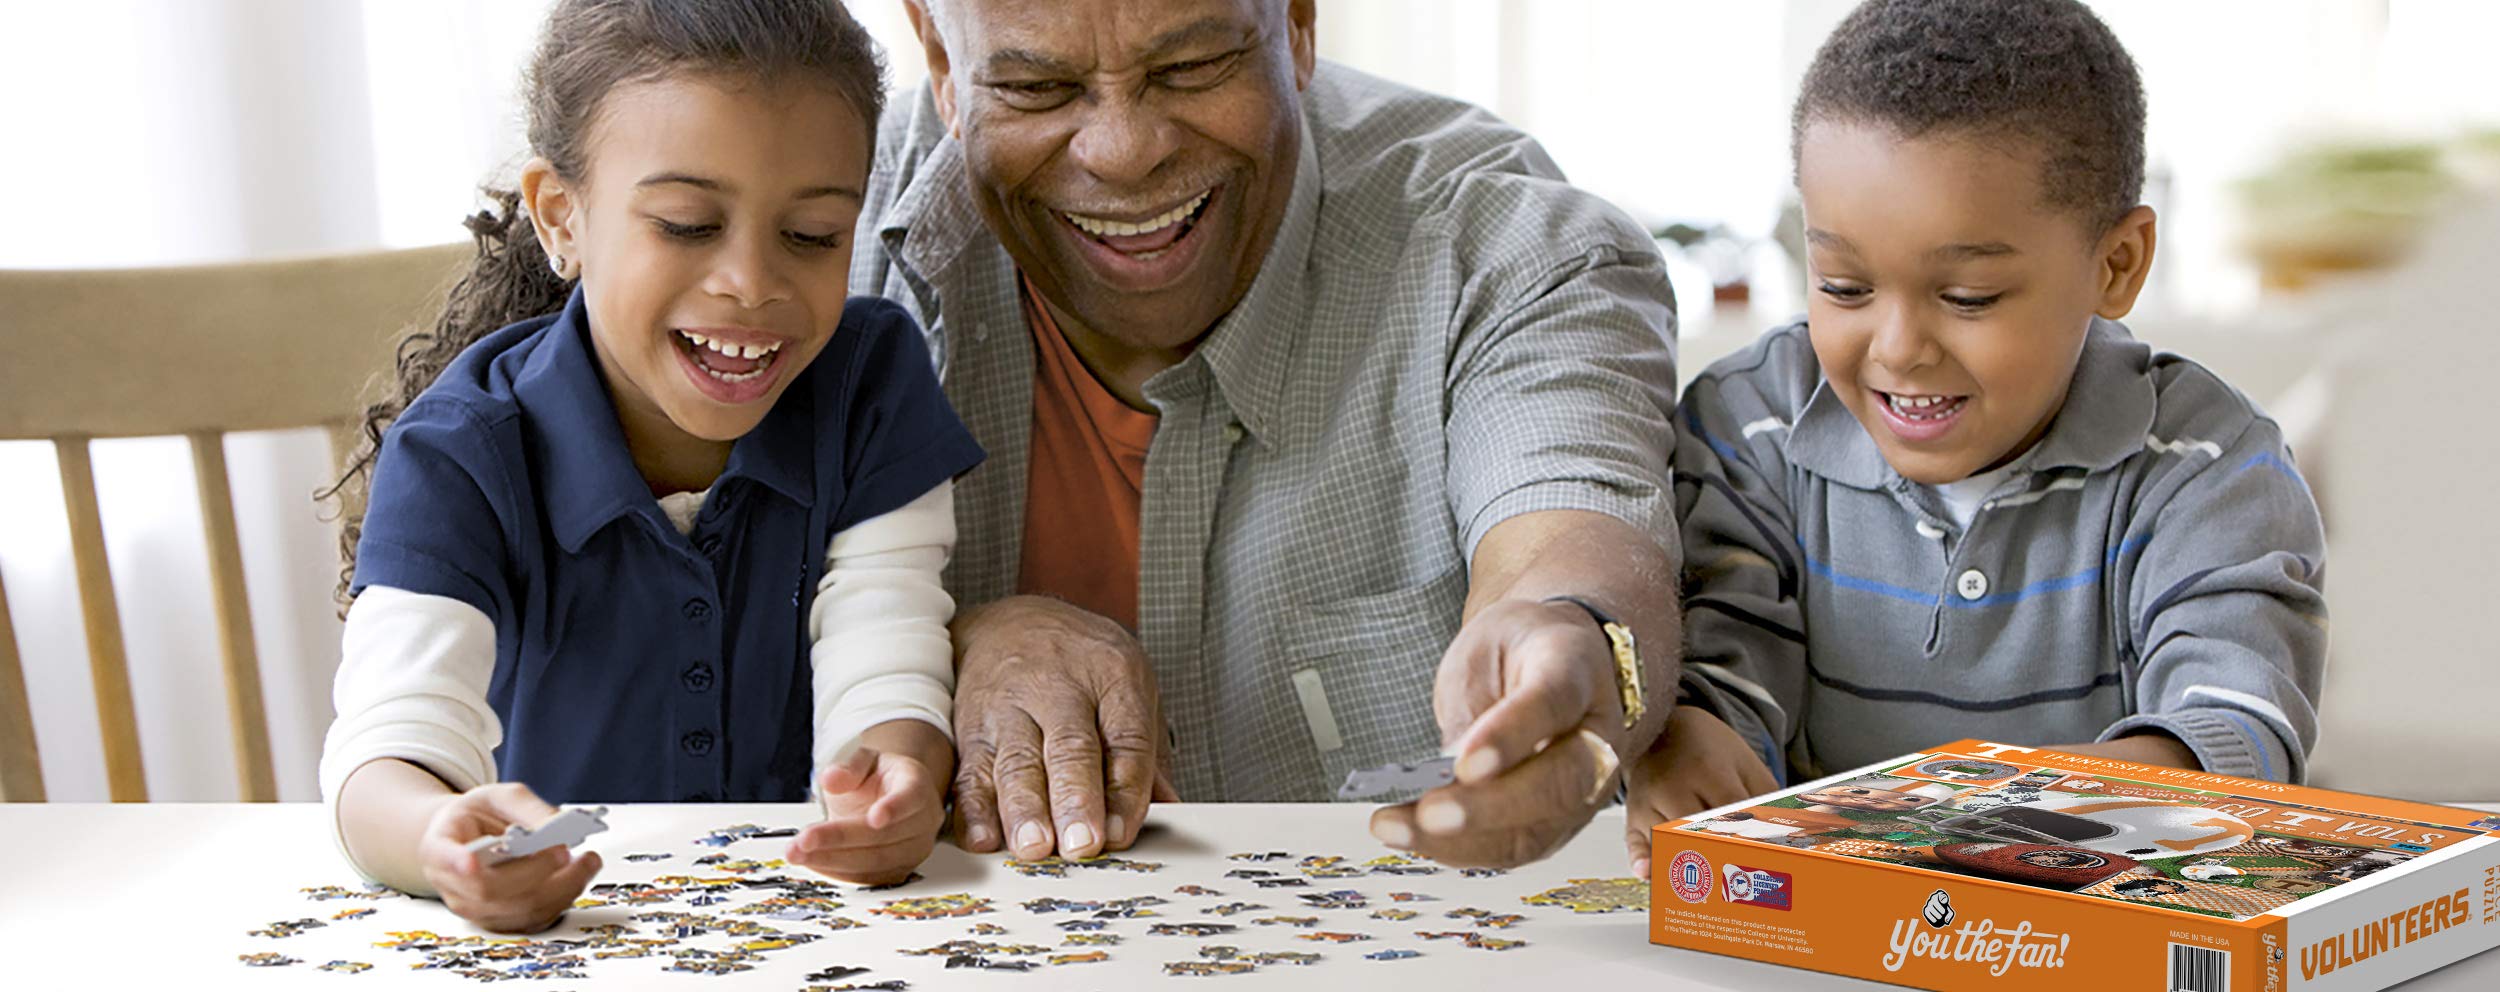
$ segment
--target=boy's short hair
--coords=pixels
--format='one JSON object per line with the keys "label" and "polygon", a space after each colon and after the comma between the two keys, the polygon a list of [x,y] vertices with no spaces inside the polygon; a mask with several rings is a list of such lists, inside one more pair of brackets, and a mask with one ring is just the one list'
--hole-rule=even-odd
{"label": "boy's short hair", "polygon": [[2112,224],[2140,202],[2144,170],[2145,100],[2135,63],[2108,27],[2078,0],[1868,0],[1850,13],[1823,44],[1806,74],[1792,118],[1792,157],[1811,122],[1834,120],[1882,125],[1912,138],[1947,130],[2011,136],[2036,143],[2043,151],[2045,196],[2050,206],[2082,212],[2099,225]]}

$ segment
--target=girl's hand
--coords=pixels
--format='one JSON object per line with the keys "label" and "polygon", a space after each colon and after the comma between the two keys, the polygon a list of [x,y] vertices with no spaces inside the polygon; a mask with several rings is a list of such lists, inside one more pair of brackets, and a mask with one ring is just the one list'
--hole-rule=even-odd
{"label": "girl's hand", "polygon": [[1652,749],[1634,763],[1629,776],[1625,841],[1634,873],[1646,879],[1650,875],[1651,829],[1660,823],[1777,790],[1776,778],[1741,735],[1709,712],[1692,706],[1678,706]]}
{"label": "girl's hand", "polygon": [[904,750],[883,750],[863,744],[824,770],[815,783],[826,818],[804,829],[791,843],[784,860],[832,877],[857,884],[878,885],[902,882],[931,852],[944,818],[943,775]]}
{"label": "girl's hand", "polygon": [[498,783],[474,788],[445,803],[434,815],[419,843],[419,859],[425,879],[456,914],[487,930],[505,933],[532,933],[550,927],[576,899],[602,866],[600,856],[588,851],[576,857],[569,848],[556,847],[490,867],[466,846],[477,838],[500,835],[513,823],[536,828],[559,812],[520,783]]}

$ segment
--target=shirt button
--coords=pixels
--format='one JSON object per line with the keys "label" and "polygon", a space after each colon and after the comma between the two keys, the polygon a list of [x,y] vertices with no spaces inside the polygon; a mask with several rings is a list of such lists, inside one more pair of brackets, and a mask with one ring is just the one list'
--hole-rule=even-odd
{"label": "shirt button", "polygon": [[1244,439],[1246,432],[1242,424],[1235,422],[1226,425],[1223,432],[1224,438],[1228,444],[1238,444]]}
{"label": "shirt button", "polygon": [[710,615],[711,607],[706,601],[699,599],[689,599],[684,605],[682,611],[685,617],[691,621],[702,621]]}
{"label": "shirt button", "polygon": [[1956,591],[1964,600],[1975,601],[1985,597],[1989,588],[1989,580],[1981,571],[1973,569],[1964,571],[1957,579]]}
{"label": "shirt button", "polygon": [[715,677],[712,667],[702,662],[696,662],[688,667],[682,674],[681,679],[686,689],[691,692],[698,693],[706,692],[713,685]]}
{"label": "shirt button", "polygon": [[681,739],[681,746],[687,754],[699,757],[708,754],[713,748],[715,741],[714,737],[708,730],[695,730],[684,735]]}

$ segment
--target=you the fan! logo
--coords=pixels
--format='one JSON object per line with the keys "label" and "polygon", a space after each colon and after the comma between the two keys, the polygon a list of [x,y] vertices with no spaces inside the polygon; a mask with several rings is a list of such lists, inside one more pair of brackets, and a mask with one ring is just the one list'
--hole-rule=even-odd
{"label": "you the fan! logo", "polygon": [[1986,965],[1991,976],[2003,976],[2013,969],[2062,969],[2072,935],[2040,932],[2027,919],[2007,929],[1991,919],[1965,920],[1959,928],[1949,929],[1957,916],[1947,891],[1938,888],[1922,904],[1917,918],[1902,918],[1893,924],[1889,950],[1881,962],[1888,972],[1898,972],[1914,958]]}

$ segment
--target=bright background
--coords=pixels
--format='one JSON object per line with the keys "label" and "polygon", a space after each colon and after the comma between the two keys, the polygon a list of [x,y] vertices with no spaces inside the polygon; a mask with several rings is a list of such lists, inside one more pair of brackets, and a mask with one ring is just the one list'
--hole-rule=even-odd
{"label": "bright background", "polygon": [[[478,182],[511,166],[522,152],[514,95],[544,0],[0,0],[1,190],[9,191],[0,267],[112,267],[290,255],[455,241]],[[2255,269],[2234,247],[2233,183],[2319,136],[2443,140],[2467,125],[2500,126],[2500,63],[2487,48],[2500,33],[2500,4],[2450,0],[2101,0],[2095,4],[2138,59],[2150,93],[2153,201],[2164,217],[2160,272],[2134,324],[2145,337],[2206,358],[2291,421],[2306,407],[2284,327],[2315,325],[2336,306],[2260,294]],[[1786,130],[1797,78],[1846,0],[1321,0],[1320,48],[1328,58],[1482,104],[1538,135],[1574,179],[1654,225],[1680,221],[1762,239],[1790,194]],[[99,441],[94,452],[154,798],[211,801],[234,796],[189,458],[179,439]],[[235,436],[229,446],[283,796],[309,799],[339,632],[328,607],[335,542],[307,496],[327,480],[327,455],[317,435]],[[47,445],[0,442],[0,554],[54,800],[101,800],[104,789],[59,487]],[[1753,306],[1713,310],[1706,275],[1677,261],[1687,375],[1796,305],[1801,290],[1774,250],[1755,250]],[[898,0],[865,0],[853,6],[893,53],[898,86],[923,77]]]}

